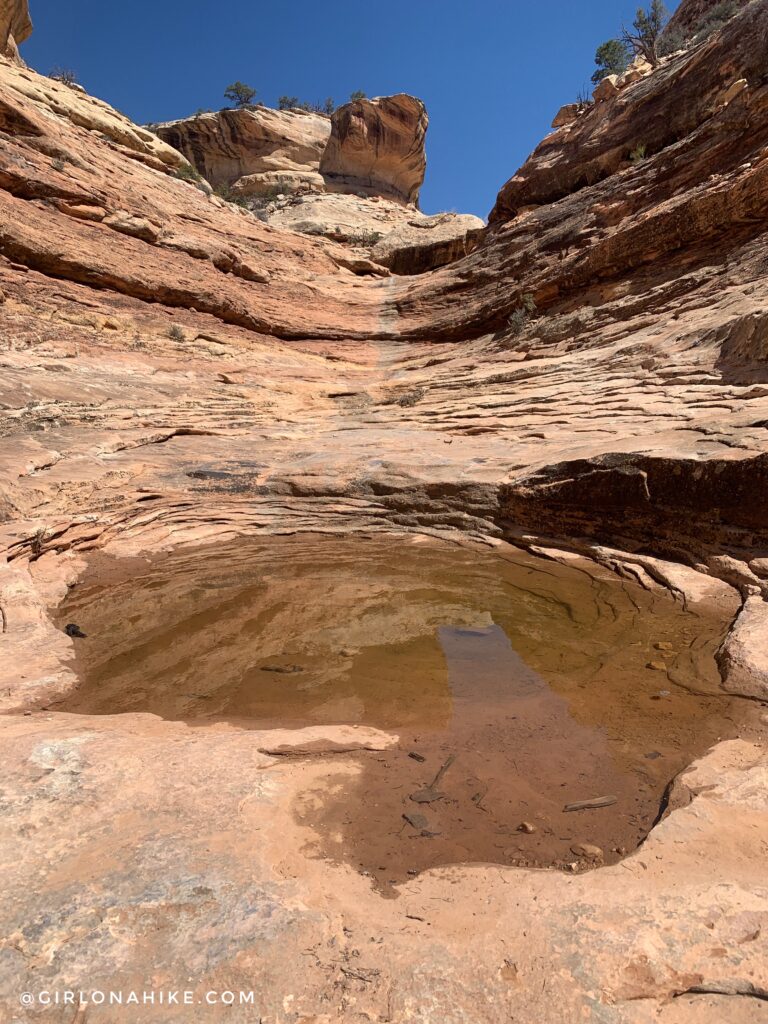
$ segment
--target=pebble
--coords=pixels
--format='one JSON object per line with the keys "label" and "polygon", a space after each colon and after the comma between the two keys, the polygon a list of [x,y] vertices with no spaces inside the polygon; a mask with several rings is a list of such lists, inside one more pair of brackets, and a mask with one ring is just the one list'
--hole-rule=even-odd
{"label": "pebble", "polygon": [[418,831],[426,829],[428,824],[427,819],[424,815],[415,813],[402,814],[405,821]]}
{"label": "pebble", "polygon": [[575,843],[570,847],[571,851],[574,855],[592,860],[598,860],[603,859],[604,853],[601,847],[593,844],[585,843]]}
{"label": "pebble", "polygon": [[668,642],[657,642],[654,646],[656,650],[669,652],[673,651],[673,645]]}
{"label": "pebble", "polygon": [[531,834],[535,833],[537,830],[535,825],[526,821],[522,821],[519,825],[517,830],[522,833]]}
{"label": "pebble", "polygon": [[659,671],[667,671],[667,666],[663,662],[657,661],[649,661],[646,667],[649,669]]}

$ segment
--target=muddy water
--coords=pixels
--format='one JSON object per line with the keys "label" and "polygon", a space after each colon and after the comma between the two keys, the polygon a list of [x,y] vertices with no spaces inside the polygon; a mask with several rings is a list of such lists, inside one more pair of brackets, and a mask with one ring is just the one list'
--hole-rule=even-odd
{"label": "muddy water", "polygon": [[[665,592],[649,592],[585,562],[565,566],[512,549],[470,549],[418,538],[300,536],[240,542],[126,562],[96,561],[57,612],[59,624],[76,623],[87,636],[75,641],[81,686],[56,709],[93,715],[141,711],[202,726],[222,719],[246,728],[297,727],[322,723],[364,724],[396,732],[401,740],[392,752],[343,755],[359,767],[354,777],[328,764],[329,782],[322,792],[307,792],[294,809],[298,820],[312,828],[311,853],[352,863],[386,885],[433,866],[476,861],[544,866],[596,862],[572,849],[582,843],[601,848],[604,862],[615,861],[640,843],[658,815],[665,788],[673,776],[718,739],[736,733],[739,702],[721,695],[714,655],[735,606],[688,612]],[[611,797],[606,806],[566,812],[568,804]]]}

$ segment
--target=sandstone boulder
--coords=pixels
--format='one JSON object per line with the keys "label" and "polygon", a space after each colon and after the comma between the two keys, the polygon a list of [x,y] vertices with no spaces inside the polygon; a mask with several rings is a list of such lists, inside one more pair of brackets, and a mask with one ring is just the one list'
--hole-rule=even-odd
{"label": "sandstone boulder", "polygon": [[755,594],[747,598],[733,628],[727,637],[719,653],[719,657],[724,689],[731,693],[736,693],[765,700],[768,695],[768,605],[761,596]]}
{"label": "sandstone boulder", "polygon": [[555,116],[552,122],[552,128],[558,128],[572,123],[579,115],[583,108],[582,104],[576,103],[570,103],[562,106]]}
{"label": "sandstone boulder", "polygon": [[610,99],[618,93],[619,89],[619,75],[611,74],[605,77],[597,86],[593,92],[593,99],[597,102],[601,102]]}
{"label": "sandstone boulder", "polygon": [[153,126],[159,137],[183,154],[212,185],[236,186],[237,191],[245,195],[261,195],[284,183],[287,192],[303,185],[321,188],[323,181],[319,173],[320,158],[331,132],[331,122],[327,116],[301,110],[280,111],[265,107],[250,109],[226,109]]}
{"label": "sandstone boulder", "polygon": [[31,35],[32,25],[28,5],[28,0],[0,0],[0,54],[18,59],[18,44],[22,43]]}
{"label": "sandstone boulder", "polygon": [[417,98],[404,94],[394,96],[356,100],[337,109],[332,118],[331,134],[320,163],[320,172],[329,191],[346,192],[361,192],[367,195],[379,195],[404,204],[416,204],[426,168],[425,141],[428,119],[424,104]]}

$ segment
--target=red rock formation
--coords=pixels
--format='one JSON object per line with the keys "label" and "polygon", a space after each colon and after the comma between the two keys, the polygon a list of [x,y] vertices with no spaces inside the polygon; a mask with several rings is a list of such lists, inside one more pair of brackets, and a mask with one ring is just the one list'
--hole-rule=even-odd
{"label": "red rock formation", "polygon": [[282,184],[289,191],[304,186],[323,189],[323,180],[319,173],[320,158],[328,140],[331,129],[329,117],[300,110],[280,111],[264,107],[250,109],[226,109],[153,126],[160,138],[181,152],[213,186],[234,186],[241,195],[260,195]]}
{"label": "red rock formation", "polygon": [[29,13],[28,0],[0,0],[0,55],[4,55],[19,61],[18,45],[24,42],[30,35],[32,31],[32,23]]}
{"label": "red rock formation", "polygon": [[429,120],[422,101],[404,94],[394,96],[356,100],[337,109],[333,115],[331,135],[321,160],[320,169],[328,188],[333,191],[359,191],[367,195],[379,195],[406,204],[416,204],[426,168],[424,145]]}

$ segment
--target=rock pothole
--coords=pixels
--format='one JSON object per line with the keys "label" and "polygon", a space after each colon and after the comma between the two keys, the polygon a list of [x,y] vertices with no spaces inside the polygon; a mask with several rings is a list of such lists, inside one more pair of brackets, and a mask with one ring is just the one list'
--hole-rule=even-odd
{"label": "rock pothole", "polygon": [[[72,636],[80,685],[54,709],[88,715],[146,712],[203,729],[219,722],[260,733],[260,747],[281,756],[327,757],[323,784],[309,786],[295,802],[295,819],[305,827],[310,854],[349,863],[385,889],[431,868],[460,863],[500,863],[576,871],[615,862],[640,845],[657,818],[669,781],[718,740],[737,735],[742,703],[722,693],[715,656],[734,611],[713,603],[686,610],[667,590],[650,591],[584,559],[561,565],[505,545],[493,550],[412,536],[303,535],[236,541],[125,561],[99,557],[56,611],[57,623]],[[348,738],[355,727],[396,737],[393,742],[358,744]],[[346,739],[322,745],[323,730],[341,727]],[[294,729],[312,741],[290,743]]]}

